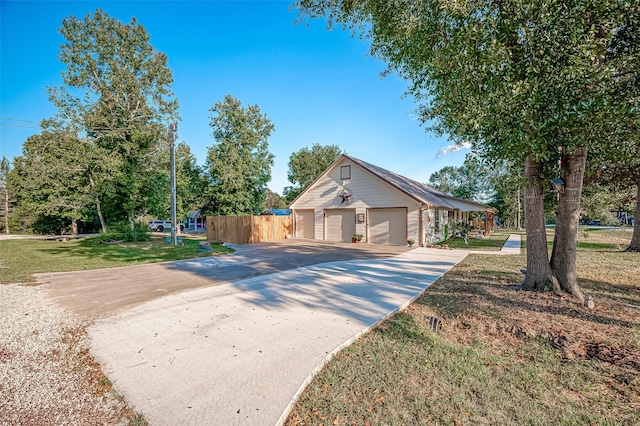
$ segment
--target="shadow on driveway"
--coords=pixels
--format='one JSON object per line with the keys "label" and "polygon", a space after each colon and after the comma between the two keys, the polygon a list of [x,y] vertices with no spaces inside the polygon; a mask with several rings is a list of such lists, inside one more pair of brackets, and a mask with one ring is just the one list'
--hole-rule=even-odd
{"label": "shadow on driveway", "polygon": [[39,284],[46,284],[45,290],[49,297],[64,308],[86,318],[97,318],[106,317],[154,299],[198,288],[208,287],[321,263],[347,260],[388,258],[400,253],[407,252],[409,248],[358,243],[360,244],[331,243],[322,241],[297,239],[267,243],[233,246],[238,249],[235,253],[196,259],[97,270],[35,274]]}
{"label": "shadow on driveway", "polygon": [[92,353],[119,393],[154,425],[244,424],[249,425],[274,425],[285,416],[296,396],[329,356],[377,323],[381,319],[414,300],[434,281],[463,258],[467,252],[430,249],[416,249],[392,258],[347,260],[308,266],[158,298],[99,321],[88,330],[92,340]]}

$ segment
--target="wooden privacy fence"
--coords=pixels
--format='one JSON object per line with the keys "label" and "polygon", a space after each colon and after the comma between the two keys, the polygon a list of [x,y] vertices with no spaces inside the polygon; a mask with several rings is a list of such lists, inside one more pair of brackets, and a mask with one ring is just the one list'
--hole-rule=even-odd
{"label": "wooden privacy fence", "polygon": [[281,240],[292,237],[292,221],[291,216],[281,216],[266,215],[262,216],[213,216],[207,217],[207,240],[210,242],[226,242],[238,244],[254,243]]}

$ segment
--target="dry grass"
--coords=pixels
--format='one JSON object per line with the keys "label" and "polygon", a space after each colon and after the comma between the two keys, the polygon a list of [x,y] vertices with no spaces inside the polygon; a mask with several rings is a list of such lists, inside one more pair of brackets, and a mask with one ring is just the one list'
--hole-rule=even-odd
{"label": "dry grass", "polygon": [[[522,280],[519,270],[526,262],[525,256],[471,255],[434,284],[418,301],[336,356],[304,392],[287,421],[287,425],[466,424],[490,425],[499,424],[598,424],[607,425],[640,424],[640,258],[639,254],[579,247],[579,279],[584,290],[595,297],[597,307],[591,312],[572,299],[551,294],[516,291],[513,286]],[[614,236],[592,231],[589,237],[595,243],[615,247]],[[432,316],[443,318],[444,324],[440,335],[431,331],[427,318]]]}

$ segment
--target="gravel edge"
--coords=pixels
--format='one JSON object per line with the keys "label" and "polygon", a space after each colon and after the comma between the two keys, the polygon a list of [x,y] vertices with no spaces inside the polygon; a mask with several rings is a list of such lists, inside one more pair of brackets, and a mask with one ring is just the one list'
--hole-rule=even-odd
{"label": "gravel edge", "polygon": [[16,284],[0,285],[0,425],[53,425],[72,424],[95,425],[126,425],[135,414],[121,397],[112,389],[111,384],[89,353],[90,341],[86,331],[90,323],[55,305],[45,297],[41,287]]}

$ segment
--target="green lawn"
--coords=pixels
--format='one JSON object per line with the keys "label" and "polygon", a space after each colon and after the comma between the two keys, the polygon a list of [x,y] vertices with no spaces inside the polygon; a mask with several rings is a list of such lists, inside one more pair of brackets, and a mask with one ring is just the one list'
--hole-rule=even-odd
{"label": "green lawn", "polygon": [[199,242],[204,241],[204,237],[183,237],[183,246],[172,246],[166,243],[164,237],[152,237],[151,241],[146,242],[111,244],[100,244],[97,238],[80,239],[63,242],[48,240],[4,240],[0,242],[0,283],[31,282],[33,273],[71,271],[78,270],[107,268],[208,256],[231,252],[232,250],[218,244],[212,244],[212,252],[206,253],[197,252]]}
{"label": "green lawn", "polygon": [[478,238],[474,238],[475,234],[472,232],[470,237],[467,239],[467,243],[466,245],[463,238],[451,238],[440,244],[447,244],[451,248],[466,250],[500,250],[510,235],[508,232],[498,231],[500,232],[494,232],[491,236],[480,239]]}

